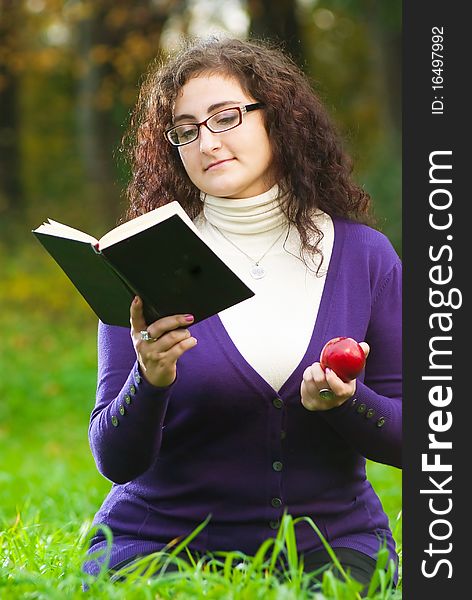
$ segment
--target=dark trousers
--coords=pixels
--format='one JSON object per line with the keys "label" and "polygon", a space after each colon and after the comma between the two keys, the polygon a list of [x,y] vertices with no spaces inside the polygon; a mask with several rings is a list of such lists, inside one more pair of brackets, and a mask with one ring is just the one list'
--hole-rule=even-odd
{"label": "dark trousers", "polygon": [[[361,583],[365,584],[369,583],[375,571],[376,561],[372,558],[361,552],[348,548],[337,548],[334,552],[345,572]],[[325,549],[309,553],[304,556],[304,568],[305,572],[312,572],[317,570],[334,566],[330,557]],[[335,575],[340,575],[337,571]]]}
{"label": "dark trousers", "polygon": [[[337,548],[333,551],[346,574],[365,586],[360,593],[361,597],[367,593],[369,585],[376,568],[376,561],[368,555],[349,548]],[[304,555],[304,571],[308,573],[313,572],[317,572],[317,579],[321,582],[325,570],[332,568],[334,576],[339,579],[343,579],[342,575],[334,565],[327,551],[325,549],[309,553]]]}

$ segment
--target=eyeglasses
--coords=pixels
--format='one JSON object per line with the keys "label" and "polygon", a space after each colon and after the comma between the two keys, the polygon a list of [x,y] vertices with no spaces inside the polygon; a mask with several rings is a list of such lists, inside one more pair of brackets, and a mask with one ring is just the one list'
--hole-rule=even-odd
{"label": "eyeglasses", "polygon": [[240,125],[244,114],[261,108],[265,105],[261,103],[254,103],[237,107],[233,107],[221,110],[199,123],[190,123],[177,125],[165,131],[165,138],[174,146],[182,146],[190,143],[194,141],[198,138],[201,126],[204,125],[213,133],[221,133],[232,129]]}

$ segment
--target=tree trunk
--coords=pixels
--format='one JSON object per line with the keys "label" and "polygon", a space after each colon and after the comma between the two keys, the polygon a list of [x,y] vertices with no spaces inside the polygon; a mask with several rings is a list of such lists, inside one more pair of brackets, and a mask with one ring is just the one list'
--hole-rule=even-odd
{"label": "tree trunk", "polygon": [[380,94],[383,100],[384,114],[384,119],[390,126],[393,131],[400,132],[402,125],[401,101],[402,97],[402,81],[401,74],[402,52],[402,41],[401,24],[397,22],[399,17],[393,13],[395,7],[379,4],[373,0],[364,0],[363,10],[374,46],[379,51],[373,56],[376,73],[376,79]]}
{"label": "tree trunk", "polygon": [[248,0],[247,7],[250,18],[250,25],[249,30],[250,36],[265,39],[283,44],[284,49],[302,68],[304,65],[304,52],[299,24],[297,18],[297,4],[296,0],[278,0],[275,2],[272,0]]}
{"label": "tree trunk", "polygon": [[107,222],[114,221],[118,214],[118,195],[113,183],[116,178],[116,173],[113,163],[113,145],[108,134],[108,128],[109,115],[104,111],[98,111],[96,104],[96,100],[103,75],[101,67],[90,62],[89,57],[93,45],[97,43],[97,32],[99,25],[92,20],[85,20],[80,24],[79,47],[79,53],[86,67],[84,75],[78,80],[77,97],[77,108],[78,136],[81,161],[87,184],[91,194],[96,197],[97,203]]}
{"label": "tree trunk", "polygon": [[[16,74],[10,69],[8,64],[0,61],[0,218],[4,219],[3,215],[10,213],[19,214],[24,207],[24,194],[21,179],[21,165],[19,114],[19,80]],[[18,27],[21,23],[18,12],[18,4],[13,0],[0,0],[0,39],[9,53],[14,53],[17,42]]]}
{"label": "tree trunk", "polygon": [[[81,24],[79,51],[82,61],[86,66],[85,74],[79,81],[78,93],[77,116],[80,127],[80,142],[82,161],[88,180],[99,195],[97,199],[107,221],[116,220],[122,212],[120,187],[116,162],[116,153],[119,147],[123,131],[117,115],[129,112],[130,106],[124,106],[122,95],[124,87],[137,89],[137,83],[148,63],[158,53],[160,33],[171,9],[176,4],[175,0],[169,1],[165,8],[149,0],[107,0],[96,6],[93,14]],[[116,59],[126,53],[126,38],[136,33],[144,41],[140,65],[134,55],[136,73],[130,72],[125,76],[117,72]],[[97,100],[105,82],[113,99],[110,106],[100,106]],[[92,61],[93,48],[105,49],[111,59],[100,62]],[[116,23],[110,18],[113,10],[119,5],[121,15],[127,15]]]}

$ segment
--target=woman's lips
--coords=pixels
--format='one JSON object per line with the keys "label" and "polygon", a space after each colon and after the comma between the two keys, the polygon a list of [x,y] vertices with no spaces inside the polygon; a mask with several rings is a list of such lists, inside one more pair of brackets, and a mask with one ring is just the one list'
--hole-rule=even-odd
{"label": "woman's lips", "polygon": [[213,162],[205,168],[205,171],[207,171],[215,169],[235,159],[233,158],[228,158],[230,159],[225,159]]}

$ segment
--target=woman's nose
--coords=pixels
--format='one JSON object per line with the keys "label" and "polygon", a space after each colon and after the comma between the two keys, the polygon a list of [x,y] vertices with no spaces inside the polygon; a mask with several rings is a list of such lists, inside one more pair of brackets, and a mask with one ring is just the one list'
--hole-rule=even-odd
{"label": "woman's nose", "polygon": [[211,132],[205,124],[200,127],[199,137],[199,141],[200,151],[203,152],[213,151],[221,146],[221,134]]}

